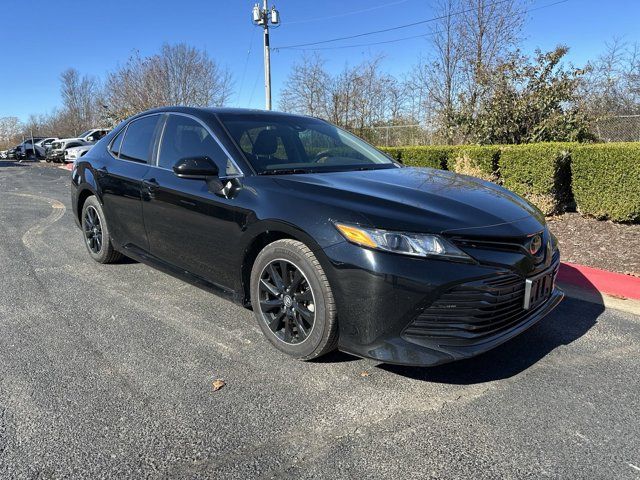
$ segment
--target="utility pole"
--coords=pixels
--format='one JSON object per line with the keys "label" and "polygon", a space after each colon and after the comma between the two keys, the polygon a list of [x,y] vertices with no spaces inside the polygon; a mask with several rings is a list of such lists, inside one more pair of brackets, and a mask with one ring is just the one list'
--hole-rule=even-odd
{"label": "utility pole", "polygon": [[279,25],[280,21],[279,17],[279,13],[273,5],[269,11],[268,4],[268,0],[263,0],[263,4],[262,9],[258,3],[255,4],[252,11],[252,19],[255,24],[263,27],[264,33],[264,68],[265,102],[267,111],[272,109],[271,92],[270,52],[269,27],[270,23],[275,26]]}

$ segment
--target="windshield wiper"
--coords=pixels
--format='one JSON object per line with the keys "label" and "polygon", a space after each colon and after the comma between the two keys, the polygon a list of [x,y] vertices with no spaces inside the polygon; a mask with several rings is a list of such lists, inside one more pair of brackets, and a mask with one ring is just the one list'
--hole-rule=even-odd
{"label": "windshield wiper", "polygon": [[289,169],[279,169],[267,170],[259,173],[259,175],[276,175],[295,174],[299,174],[312,173],[313,171],[308,169],[294,168]]}

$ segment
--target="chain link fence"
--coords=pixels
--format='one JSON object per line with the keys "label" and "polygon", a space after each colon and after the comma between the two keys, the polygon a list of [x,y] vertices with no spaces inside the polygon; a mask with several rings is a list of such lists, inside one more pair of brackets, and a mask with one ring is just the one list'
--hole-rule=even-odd
{"label": "chain link fence", "polygon": [[[374,145],[390,147],[401,146],[412,146],[441,144],[441,140],[434,132],[425,125],[414,124],[412,125],[397,125],[368,127],[353,130],[353,132]],[[640,115],[625,115],[601,119],[593,123],[593,132],[599,141],[610,142],[640,142]]]}
{"label": "chain link fence", "polygon": [[606,142],[640,142],[640,115],[625,115],[601,119],[595,122],[593,127],[594,133],[599,140]]}
{"label": "chain link fence", "polygon": [[353,133],[363,138],[373,145],[382,146],[409,146],[430,145],[438,142],[435,139],[434,134],[422,125],[414,124],[416,125],[398,125],[369,127],[353,130]]}

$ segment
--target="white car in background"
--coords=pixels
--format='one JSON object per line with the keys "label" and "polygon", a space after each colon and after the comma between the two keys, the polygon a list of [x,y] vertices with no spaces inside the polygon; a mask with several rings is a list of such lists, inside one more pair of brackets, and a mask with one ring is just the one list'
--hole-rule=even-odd
{"label": "white car in background", "polygon": [[58,139],[51,144],[51,148],[47,157],[55,162],[58,161],[65,161],[66,157],[65,151],[69,148],[75,147],[92,145],[106,135],[111,130],[107,129],[102,128],[98,129],[94,129],[84,132],[78,137]]}
{"label": "white car in background", "polygon": [[73,162],[84,155],[93,147],[93,143],[88,145],[84,145],[75,147],[71,147],[64,150],[64,162]]}

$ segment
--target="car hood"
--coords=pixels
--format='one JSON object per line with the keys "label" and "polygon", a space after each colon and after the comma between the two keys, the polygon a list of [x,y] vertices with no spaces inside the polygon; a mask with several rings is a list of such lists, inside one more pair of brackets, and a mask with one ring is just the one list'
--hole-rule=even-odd
{"label": "car hood", "polygon": [[528,202],[500,186],[472,177],[435,169],[406,167],[389,169],[289,175],[278,177],[276,181],[288,189],[315,202],[327,204],[359,213],[363,223],[379,228],[432,233],[457,233],[469,235],[483,235],[517,236],[540,230],[545,225],[544,216]]}
{"label": "car hood", "polygon": [[66,143],[73,142],[78,142],[87,143],[84,139],[80,138],[64,138],[57,140],[53,143],[58,143],[58,142],[66,144]]}

